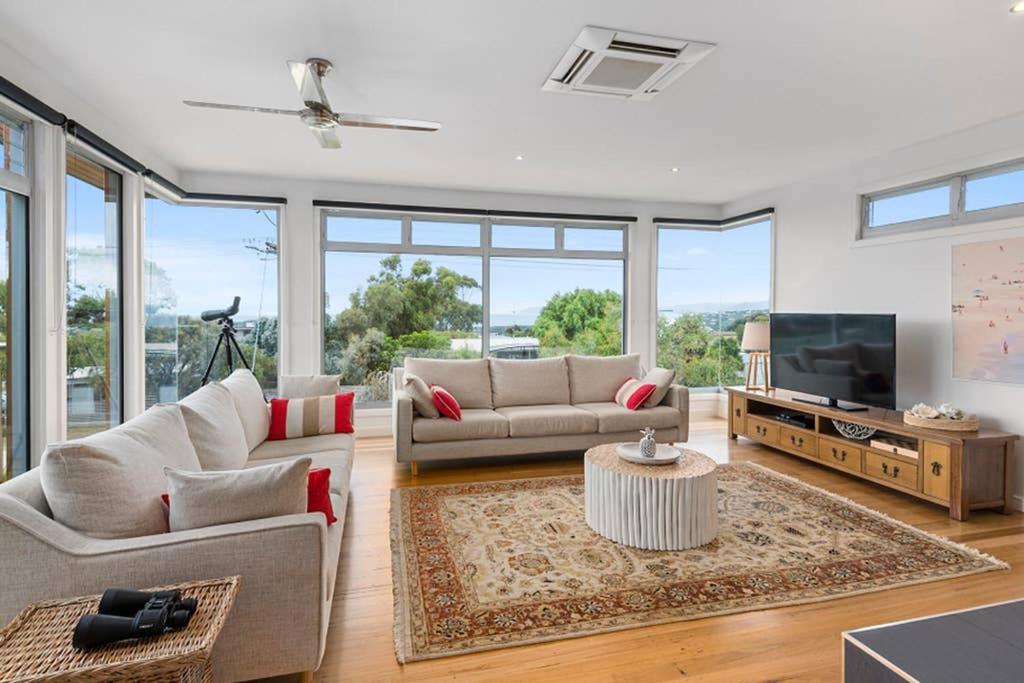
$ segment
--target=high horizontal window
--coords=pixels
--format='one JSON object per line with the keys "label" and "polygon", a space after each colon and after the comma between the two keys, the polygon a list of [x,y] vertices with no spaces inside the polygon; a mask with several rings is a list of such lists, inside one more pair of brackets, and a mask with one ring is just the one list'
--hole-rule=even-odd
{"label": "high horizontal window", "polygon": [[[226,309],[237,295],[241,299],[239,311],[233,318],[239,350],[267,393],[275,394],[278,377],[278,212],[272,209],[215,205],[174,204],[155,197],[146,197],[144,244],[145,388],[146,405],[174,401],[198,389],[216,347],[222,328],[216,321],[202,321],[203,311]],[[228,372],[223,348],[214,359],[210,379],[222,379]],[[233,356],[234,368],[244,367],[239,357]]]}
{"label": "high horizontal window", "polygon": [[658,226],[657,296],[657,366],[675,369],[677,381],[692,388],[709,390],[742,383],[747,359],[739,346],[746,321],[768,319],[772,277],[771,256],[771,219],[727,229],[687,228],[671,226]]}
{"label": "high horizontal window", "polygon": [[1024,164],[1020,161],[982,169],[977,169],[905,187],[862,196],[861,238],[901,232],[946,227],[964,223],[1024,216]]}
{"label": "high horizontal window", "polygon": [[67,427],[69,437],[74,438],[104,430],[121,422],[123,385],[121,237],[122,233],[122,175],[75,150],[67,153],[66,197],[67,341]]}
{"label": "high horizontal window", "polygon": [[[537,221],[518,222],[419,215],[391,216],[323,211],[324,332],[323,365],[326,372],[341,374],[343,384],[357,393],[357,404],[363,407],[384,406],[390,400],[392,369],[401,366],[407,356],[446,358],[478,358],[484,355],[508,358],[536,358],[571,352],[608,355],[622,353],[625,291],[625,227]],[[376,221],[396,223],[387,230],[398,236],[399,243],[372,242],[364,234]],[[357,236],[349,240],[336,239],[344,235]]]}
{"label": "high horizontal window", "polygon": [[25,143],[28,124],[7,116],[0,112],[0,160],[2,160],[2,169],[18,175],[24,176],[26,172],[26,148]]}

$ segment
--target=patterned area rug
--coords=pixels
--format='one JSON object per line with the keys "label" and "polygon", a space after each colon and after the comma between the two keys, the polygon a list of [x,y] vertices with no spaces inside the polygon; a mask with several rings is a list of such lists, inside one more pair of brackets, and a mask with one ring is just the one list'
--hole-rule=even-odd
{"label": "patterned area rug", "polygon": [[928,534],[830,493],[756,465],[742,464],[719,466],[719,536],[712,544],[687,551],[646,551],[619,545],[595,534],[584,521],[582,476],[405,488],[392,490],[391,537],[397,659],[407,662],[663,623],[832,599],[872,591],[1008,568],[1007,564],[962,545]]}

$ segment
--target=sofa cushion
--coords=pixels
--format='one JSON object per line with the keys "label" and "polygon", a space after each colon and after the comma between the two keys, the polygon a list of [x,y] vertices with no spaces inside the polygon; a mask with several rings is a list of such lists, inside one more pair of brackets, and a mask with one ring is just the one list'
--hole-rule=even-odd
{"label": "sofa cushion", "polygon": [[641,380],[642,383],[648,383],[656,385],[656,389],[644,403],[644,407],[654,407],[661,404],[667,394],[676,374],[674,370],[656,367],[648,372]]}
{"label": "sofa cushion", "polygon": [[55,520],[86,535],[103,538],[125,538],[166,532],[168,528],[160,498],[164,490],[163,467],[170,466],[178,469],[199,471],[200,463],[190,440],[180,406],[173,404],[154,406],[141,415],[115,428],[80,439],[50,446],[44,454],[40,468],[40,481]]}
{"label": "sofa cushion", "polygon": [[229,391],[217,382],[203,387],[181,400],[179,404],[189,435],[203,470],[227,470],[241,468],[248,459],[248,449],[241,421]]}
{"label": "sofa cushion", "polygon": [[341,375],[281,375],[280,380],[278,394],[280,398],[304,398],[337,394],[341,392],[340,385]]}
{"label": "sofa cushion", "polygon": [[576,407],[587,411],[597,416],[599,433],[613,433],[639,430],[645,427],[652,427],[656,429],[666,429],[680,426],[681,416],[679,411],[670,406],[658,406],[636,410],[630,410],[613,402],[595,402],[580,404]]}
{"label": "sofa cushion", "polygon": [[[353,454],[350,450],[335,450],[309,453],[308,455],[294,455],[276,458],[269,458],[258,460],[251,460],[245,465],[245,469],[271,464],[285,463],[300,457],[309,457],[311,468],[330,468],[329,487],[332,492],[347,494],[350,486]],[[335,509],[336,516],[342,517],[341,512]]]}
{"label": "sofa cushion", "polygon": [[250,451],[267,439],[270,424],[269,410],[262,390],[257,380],[251,371],[244,369],[237,369],[221,383],[231,394],[244,430],[247,447]]}
{"label": "sofa cushion", "polygon": [[308,482],[309,458],[298,458],[291,461],[240,470],[213,472],[187,472],[168,467],[164,469],[169,499],[169,524],[171,532],[278,516],[306,513],[308,505]]}
{"label": "sofa cushion", "polygon": [[530,360],[490,359],[490,373],[494,407],[538,405],[543,404],[568,404],[570,399],[568,368],[564,355],[558,357]]}
{"label": "sofa cushion", "polygon": [[418,358],[407,357],[404,362],[404,370],[416,375],[429,385],[441,385],[455,397],[462,408],[493,408],[489,364],[488,359],[458,360]]}
{"label": "sofa cushion", "polygon": [[354,438],[352,434],[327,434],[280,441],[266,441],[250,452],[248,457],[249,462],[287,457],[293,457],[327,451],[336,451],[340,450],[352,452],[354,445]]}
{"label": "sofa cushion", "polygon": [[549,405],[523,406],[512,406],[496,409],[496,411],[508,419],[510,437],[518,437],[592,433],[598,430],[598,418],[592,413],[566,404],[551,404]]}
{"label": "sofa cushion", "polygon": [[487,409],[464,409],[462,413],[462,419],[458,421],[447,418],[434,419],[421,417],[414,418],[412,432],[414,442],[435,442],[477,439],[504,438],[509,436],[509,422],[504,416],[493,410]]}
{"label": "sofa cushion", "polygon": [[462,409],[457,399],[449,392],[440,386],[433,385],[430,389],[433,402],[440,415],[455,421],[461,421],[462,417]]}
{"label": "sofa cushion", "polygon": [[613,401],[616,392],[628,378],[640,376],[639,354],[604,357],[571,355],[566,357],[569,372],[571,399],[572,404]]}
{"label": "sofa cushion", "polygon": [[402,389],[408,394],[412,401],[415,409],[418,414],[428,418],[436,418],[440,417],[440,413],[434,403],[433,396],[429,386],[421,378],[414,374],[408,373],[403,373],[402,380]]}
{"label": "sofa cushion", "polygon": [[336,433],[353,433],[354,393],[347,392],[332,395],[314,396],[302,398],[272,398],[270,404],[270,425],[267,440],[274,441]]}

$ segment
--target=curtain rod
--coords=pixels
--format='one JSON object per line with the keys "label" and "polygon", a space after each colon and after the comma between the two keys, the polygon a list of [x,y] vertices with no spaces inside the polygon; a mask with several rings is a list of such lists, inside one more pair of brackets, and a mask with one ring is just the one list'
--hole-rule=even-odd
{"label": "curtain rod", "polygon": [[444,207],[344,201],[322,200],[313,200],[313,205],[317,207],[416,213],[484,217],[517,218],[603,222],[632,223],[637,221],[637,216],[623,216],[615,215],[544,212],[511,211],[491,209],[473,209],[461,207]]}
{"label": "curtain rod", "polygon": [[774,215],[775,210],[773,206],[758,210],[722,219],[694,219],[663,217],[656,217],[651,220],[656,224],[723,227],[761,217],[768,217]]}

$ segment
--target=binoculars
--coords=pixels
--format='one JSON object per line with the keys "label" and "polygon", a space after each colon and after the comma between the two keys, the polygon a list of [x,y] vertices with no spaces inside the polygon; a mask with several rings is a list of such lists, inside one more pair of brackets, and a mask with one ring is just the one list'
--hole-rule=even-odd
{"label": "binoculars", "polygon": [[112,588],[104,591],[99,604],[98,614],[89,614],[81,616],[74,631],[72,645],[77,649],[90,649],[122,640],[157,636],[168,630],[180,630],[186,627],[198,606],[196,598],[183,598],[178,590],[147,592],[124,589]]}

